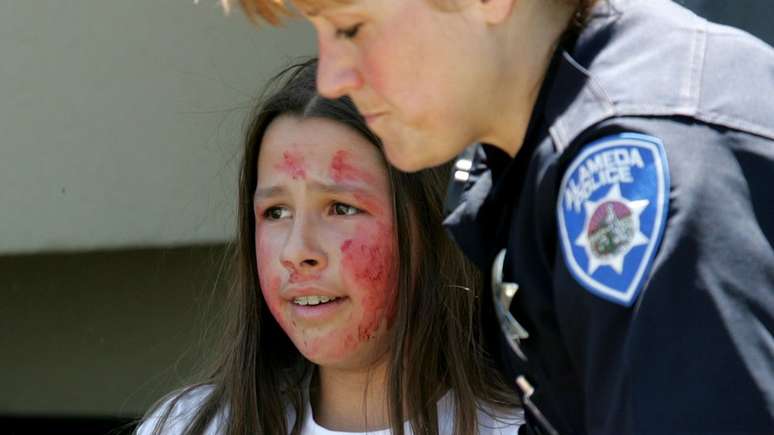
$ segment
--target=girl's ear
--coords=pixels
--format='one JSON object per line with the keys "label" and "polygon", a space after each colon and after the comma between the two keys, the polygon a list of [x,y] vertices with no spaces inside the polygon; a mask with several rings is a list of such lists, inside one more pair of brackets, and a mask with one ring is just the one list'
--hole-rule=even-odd
{"label": "girl's ear", "polygon": [[[476,0],[480,3],[478,6],[484,18],[488,24],[499,24],[505,21],[509,18],[516,3],[524,0]],[[550,0],[542,0],[546,2]]]}

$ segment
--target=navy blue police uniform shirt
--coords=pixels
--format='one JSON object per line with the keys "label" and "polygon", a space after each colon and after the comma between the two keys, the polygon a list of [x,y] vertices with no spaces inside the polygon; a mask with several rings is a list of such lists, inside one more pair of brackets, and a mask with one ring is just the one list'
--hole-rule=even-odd
{"label": "navy blue police uniform shirt", "polygon": [[457,162],[445,224],[465,252],[485,271],[492,271],[493,302],[485,306],[488,332],[488,348],[500,358],[509,382],[520,376],[527,400],[528,433],[595,434],[774,434],[774,49],[740,30],[711,23],[667,0],[614,1],[597,3],[588,24],[576,39],[557,51],[542,89],[522,148],[513,160],[493,146],[475,145]]}

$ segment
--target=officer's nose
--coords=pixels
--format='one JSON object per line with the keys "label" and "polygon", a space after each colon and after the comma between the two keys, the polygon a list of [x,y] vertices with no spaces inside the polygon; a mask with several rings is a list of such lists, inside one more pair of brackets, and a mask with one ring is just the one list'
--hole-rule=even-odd
{"label": "officer's nose", "polygon": [[301,279],[317,274],[326,268],[328,263],[327,255],[317,237],[318,232],[313,221],[303,218],[294,220],[292,228],[280,255],[281,264],[287,269],[290,274],[291,282],[295,279]]}
{"label": "officer's nose", "polygon": [[341,97],[349,94],[363,86],[363,78],[357,67],[356,56],[352,52],[353,48],[346,45],[346,42],[338,41],[334,38],[318,37],[319,61],[317,75],[317,85],[318,91],[322,96],[332,99]]}

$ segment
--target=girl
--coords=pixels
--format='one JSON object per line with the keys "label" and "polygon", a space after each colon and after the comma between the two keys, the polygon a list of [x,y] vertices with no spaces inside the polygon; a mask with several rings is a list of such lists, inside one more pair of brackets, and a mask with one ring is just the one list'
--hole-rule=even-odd
{"label": "girl", "polygon": [[175,394],[156,409],[141,426],[139,434],[339,434],[350,433],[395,434],[515,434],[521,421],[515,400],[482,352],[479,322],[480,301],[474,272],[441,228],[441,200],[446,170],[442,168],[406,175],[387,166],[378,141],[348,99],[326,100],[315,92],[316,61],[310,61],[291,67],[276,78],[281,84],[258,109],[248,133],[240,181],[238,261],[239,279],[229,302],[228,326],[220,362],[206,381]]}

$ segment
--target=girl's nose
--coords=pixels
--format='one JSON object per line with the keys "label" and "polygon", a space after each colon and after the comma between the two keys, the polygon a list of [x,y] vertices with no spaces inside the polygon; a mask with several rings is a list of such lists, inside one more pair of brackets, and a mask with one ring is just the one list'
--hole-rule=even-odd
{"label": "girl's nose", "polygon": [[316,237],[319,232],[315,230],[310,222],[303,220],[296,220],[281,253],[280,260],[282,264],[291,274],[296,273],[301,275],[318,273],[327,267],[327,255]]}

